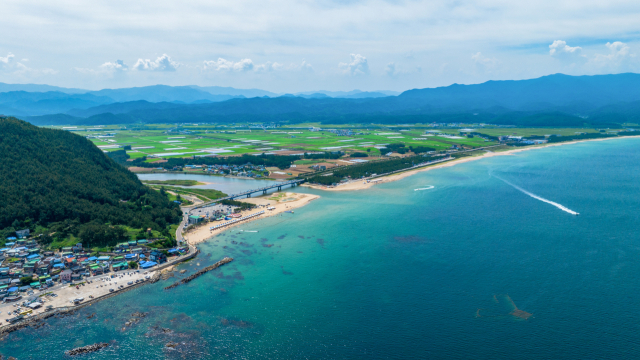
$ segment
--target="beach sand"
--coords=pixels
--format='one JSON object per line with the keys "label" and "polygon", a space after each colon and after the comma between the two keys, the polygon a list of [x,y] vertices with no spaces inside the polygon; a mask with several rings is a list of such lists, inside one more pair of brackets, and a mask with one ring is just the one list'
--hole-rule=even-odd
{"label": "beach sand", "polygon": [[[263,207],[247,211],[240,213],[244,216],[249,215],[264,210],[265,214],[216,230],[210,230],[210,227],[221,222],[210,222],[183,234],[188,243],[195,245],[205,241],[216,235],[236,226],[249,223],[255,220],[275,215],[301,207],[318,198],[320,196],[308,194],[302,194],[291,192],[279,192],[260,197],[243,199],[238,199],[241,201],[255,204]],[[276,207],[271,211],[266,209],[267,204],[270,207]]]}
{"label": "beach sand", "polygon": [[547,144],[499,152],[487,152],[482,155],[462,158],[446,162],[436,165],[412,170],[395,174],[374,179],[370,182],[359,180],[353,180],[344,184],[340,184],[334,187],[330,187],[319,185],[304,184],[300,185],[315,189],[327,191],[351,191],[367,189],[377,184],[390,182],[399,180],[418,173],[446,167],[450,167],[459,164],[488,158],[496,156],[509,156],[520,152],[546,148],[550,147],[567,145],[591,141],[602,141],[626,138],[640,138],[632,136],[619,137],[596,139],[590,139],[559,143]]}

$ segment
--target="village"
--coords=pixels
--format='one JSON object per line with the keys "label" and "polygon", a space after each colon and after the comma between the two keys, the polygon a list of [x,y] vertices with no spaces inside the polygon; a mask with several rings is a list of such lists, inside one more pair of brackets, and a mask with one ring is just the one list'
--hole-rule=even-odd
{"label": "village", "polygon": [[30,238],[28,229],[16,232],[17,237],[8,238],[4,248],[0,249],[0,259],[2,263],[0,270],[0,321],[2,325],[14,323],[55,308],[72,306],[119,291],[149,280],[154,271],[184,260],[186,255],[193,253],[195,249],[185,244],[162,250],[151,247],[153,239],[134,240],[120,243],[109,253],[92,253],[79,243],[72,247],[66,247],[58,251],[42,250],[34,238]]}

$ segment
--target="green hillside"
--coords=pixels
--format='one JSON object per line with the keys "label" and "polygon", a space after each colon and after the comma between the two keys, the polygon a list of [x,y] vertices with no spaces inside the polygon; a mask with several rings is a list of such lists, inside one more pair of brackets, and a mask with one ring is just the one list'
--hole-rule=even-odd
{"label": "green hillside", "polygon": [[170,238],[169,225],[180,221],[181,212],[178,206],[162,194],[143,185],[134,174],[114,162],[86,138],[64,131],[40,128],[14,118],[0,118],[0,204],[0,239],[11,235],[13,231],[25,228],[44,234],[41,238],[45,244],[56,244],[69,239],[80,239],[86,246],[101,247],[111,245],[127,236],[127,230],[149,228]]}

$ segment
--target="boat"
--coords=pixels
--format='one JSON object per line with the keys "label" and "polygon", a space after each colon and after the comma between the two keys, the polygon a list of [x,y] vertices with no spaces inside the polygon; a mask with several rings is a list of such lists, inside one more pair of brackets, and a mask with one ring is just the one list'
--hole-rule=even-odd
{"label": "boat", "polygon": [[226,219],[223,217],[219,217],[215,220],[218,221],[222,221]]}
{"label": "boat", "polygon": [[284,211],[287,213],[292,213],[293,215],[294,211],[293,210]]}

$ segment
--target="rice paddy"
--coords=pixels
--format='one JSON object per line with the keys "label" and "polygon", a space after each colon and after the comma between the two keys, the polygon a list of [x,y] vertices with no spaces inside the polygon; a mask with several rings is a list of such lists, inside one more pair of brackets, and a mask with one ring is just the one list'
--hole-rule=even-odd
{"label": "rice paddy", "polygon": [[[217,128],[213,125],[201,126],[185,126],[177,128],[166,125],[147,125],[134,128],[128,128],[117,126],[105,126],[99,131],[76,131],[77,134],[87,136],[93,143],[104,151],[122,150],[126,145],[128,155],[133,159],[147,156],[148,162],[163,158],[220,155],[225,156],[236,156],[244,154],[279,154],[286,155],[309,152],[342,151],[348,153],[365,152],[372,156],[379,156],[385,152],[384,145],[392,143],[404,143],[406,147],[413,146],[429,147],[438,150],[448,150],[453,144],[468,147],[478,147],[495,144],[476,137],[470,138],[459,136],[459,130],[455,129],[444,130],[432,136],[424,137],[426,133],[424,128],[410,128],[397,132],[363,129],[351,129],[353,134],[349,136],[341,136],[328,130],[312,131],[308,129],[290,128],[239,130]],[[388,136],[392,134],[402,134],[402,136]]]}

